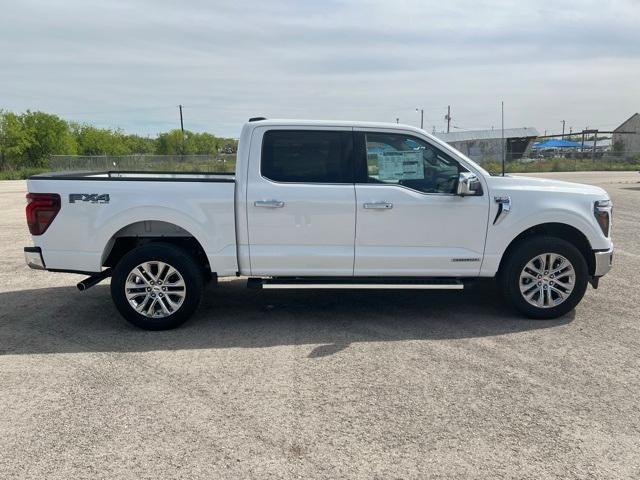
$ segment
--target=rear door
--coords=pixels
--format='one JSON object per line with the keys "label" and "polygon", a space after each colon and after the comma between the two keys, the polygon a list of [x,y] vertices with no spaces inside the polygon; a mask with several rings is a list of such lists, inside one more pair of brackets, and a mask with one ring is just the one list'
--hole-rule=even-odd
{"label": "rear door", "polygon": [[352,276],[354,263],[355,216],[355,192],[353,172],[353,140],[351,127],[311,127],[299,128],[270,126],[256,128],[252,134],[247,189],[247,213],[251,275],[278,276]]}
{"label": "rear door", "polygon": [[485,244],[489,204],[486,189],[482,195],[461,197],[455,194],[459,172],[469,170],[437,146],[412,134],[389,131],[366,130],[354,133],[358,154],[356,162],[360,173],[356,186],[357,208],[356,256],[354,271],[355,276],[475,276],[479,274]]}

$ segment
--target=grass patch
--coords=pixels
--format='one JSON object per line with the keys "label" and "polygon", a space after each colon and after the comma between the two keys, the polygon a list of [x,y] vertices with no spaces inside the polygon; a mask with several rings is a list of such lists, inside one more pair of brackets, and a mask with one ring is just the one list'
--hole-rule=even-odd
{"label": "grass patch", "polygon": [[[523,163],[515,161],[507,162],[504,169],[508,173],[528,173],[551,172],[596,171],[629,171],[640,170],[640,161],[630,161],[632,162],[601,160],[559,158],[551,158],[547,159],[543,159],[528,163]],[[485,162],[480,165],[491,173],[496,174],[501,173],[502,169],[500,162]]]}
{"label": "grass patch", "polygon": [[30,176],[51,171],[47,168],[19,168],[21,169],[9,170],[0,170],[0,180],[22,180],[27,178]]}

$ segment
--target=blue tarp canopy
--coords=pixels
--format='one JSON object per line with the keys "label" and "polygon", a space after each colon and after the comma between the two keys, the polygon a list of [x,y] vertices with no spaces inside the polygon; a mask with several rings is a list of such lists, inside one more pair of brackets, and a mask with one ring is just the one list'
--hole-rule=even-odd
{"label": "blue tarp canopy", "polygon": [[533,148],[538,149],[546,149],[567,148],[580,148],[582,143],[565,140],[551,139],[534,145]]}

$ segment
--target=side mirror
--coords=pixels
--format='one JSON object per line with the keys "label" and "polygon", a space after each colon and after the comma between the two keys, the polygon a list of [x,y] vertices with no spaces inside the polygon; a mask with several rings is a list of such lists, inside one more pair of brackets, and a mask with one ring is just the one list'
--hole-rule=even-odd
{"label": "side mirror", "polygon": [[456,194],[460,196],[473,196],[482,194],[482,190],[480,182],[476,175],[472,173],[468,172],[460,172],[459,175]]}

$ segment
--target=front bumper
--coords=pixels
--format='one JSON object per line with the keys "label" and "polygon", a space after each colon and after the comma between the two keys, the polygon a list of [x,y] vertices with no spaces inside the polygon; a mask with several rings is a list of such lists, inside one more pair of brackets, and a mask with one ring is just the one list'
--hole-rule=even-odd
{"label": "front bumper", "polygon": [[40,247],[24,247],[25,260],[28,266],[33,269],[41,270],[45,270],[46,268],[44,261],[42,257],[42,253]]}
{"label": "front bumper", "polygon": [[613,257],[613,245],[610,249],[606,250],[594,251],[595,263],[595,269],[592,277],[599,277],[603,276],[610,271],[612,267]]}

